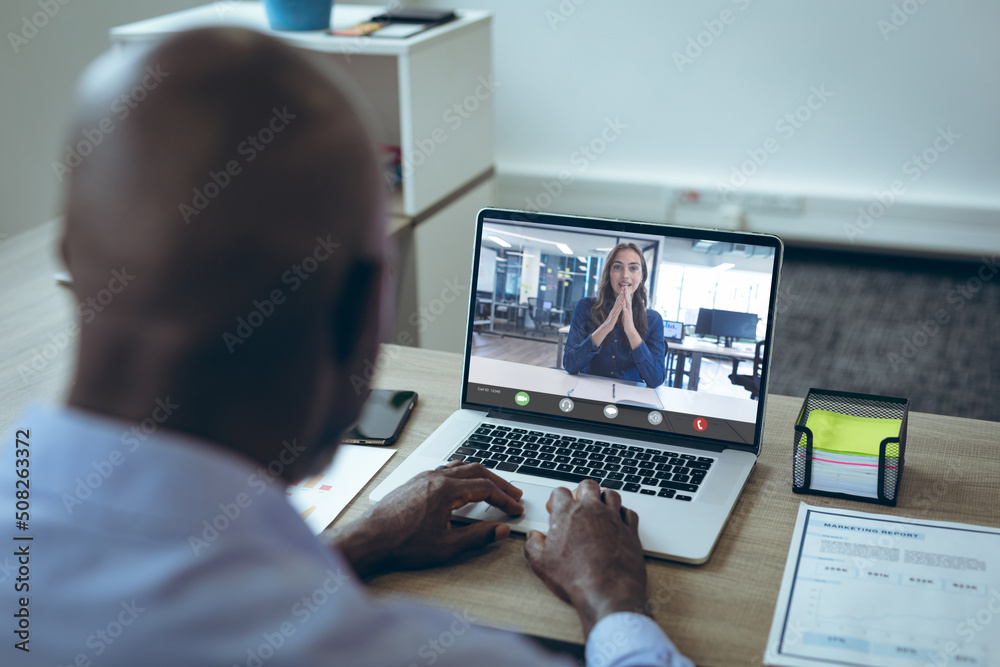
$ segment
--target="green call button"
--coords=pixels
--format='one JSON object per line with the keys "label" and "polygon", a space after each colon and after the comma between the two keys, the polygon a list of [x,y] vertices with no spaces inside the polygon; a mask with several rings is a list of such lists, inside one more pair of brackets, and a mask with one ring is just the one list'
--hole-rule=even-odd
{"label": "green call button", "polygon": [[525,392],[521,391],[515,395],[515,401],[518,405],[523,407],[528,404],[530,399],[529,395]]}

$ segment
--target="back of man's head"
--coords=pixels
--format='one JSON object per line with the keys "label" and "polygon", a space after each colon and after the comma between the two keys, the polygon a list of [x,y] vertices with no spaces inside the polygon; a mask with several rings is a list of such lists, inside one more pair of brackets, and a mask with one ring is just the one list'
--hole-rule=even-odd
{"label": "back of man's head", "polygon": [[[363,397],[350,389],[348,377],[374,355],[382,255],[383,213],[374,153],[362,122],[332,80],[290,47],[258,33],[232,29],[206,29],[178,35],[140,54],[125,56],[112,52],[95,62],[80,80],[73,141],[98,128],[103,138],[69,175],[63,250],[81,306],[80,356],[71,405],[135,421],[147,416],[154,400],[168,396],[180,406],[167,426],[225,444],[262,461],[287,438],[313,439],[321,429],[349,424]],[[92,301],[101,291],[114,294],[109,304]],[[339,414],[326,413],[335,404]]]}

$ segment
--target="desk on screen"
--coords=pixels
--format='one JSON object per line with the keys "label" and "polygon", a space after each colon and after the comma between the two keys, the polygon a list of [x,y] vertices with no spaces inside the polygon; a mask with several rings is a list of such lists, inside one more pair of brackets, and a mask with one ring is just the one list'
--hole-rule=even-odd
{"label": "desk on screen", "polygon": [[[574,376],[562,370],[499,360],[474,355],[470,362],[469,382],[525,390],[557,395],[570,395],[570,391],[576,387],[580,379],[579,375]],[[673,411],[748,423],[755,423],[758,402],[750,399],[724,396],[673,388],[662,385],[649,391],[654,392],[663,406]]]}

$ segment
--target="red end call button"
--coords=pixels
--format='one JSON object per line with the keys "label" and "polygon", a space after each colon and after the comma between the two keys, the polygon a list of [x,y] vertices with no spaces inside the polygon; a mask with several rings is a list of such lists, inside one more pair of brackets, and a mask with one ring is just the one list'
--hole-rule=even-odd
{"label": "red end call button", "polygon": [[694,429],[700,432],[705,431],[708,426],[707,419],[699,417],[693,421],[693,425]]}

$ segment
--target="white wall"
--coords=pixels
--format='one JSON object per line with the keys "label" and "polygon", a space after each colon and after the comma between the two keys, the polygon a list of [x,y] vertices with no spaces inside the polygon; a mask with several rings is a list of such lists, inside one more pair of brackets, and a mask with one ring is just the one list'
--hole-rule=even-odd
{"label": "white wall", "polygon": [[[682,2],[675,0],[462,0],[458,5],[494,11],[495,102],[500,203],[524,208],[528,199],[543,209],[775,231],[783,236],[837,244],[961,252],[1000,248],[1000,39],[1000,3],[988,0],[947,3],[935,1],[799,0]],[[16,55],[9,42],[0,47],[3,176],[0,180],[0,234],[37,224],[58,211],[58,187],[49,163],[65,143],[62,132],[72,81],[86,62],[107,45],[107,27],[197,4],[198,0],[72,0]],[[743,207],[720,212],[717,185],[767,145],[774,150],[733,197]],[[928,170],[914,172],[910,157],[932,148],[939,128],[950,128],[959,136]],[[0,7],[0,27],[18,32],[22,17],[38,11],[37,0],[5,0]],[[833,92],[799,128],[777,122],[807,102],[813,86]],[[889,190],[895,180],[903,188],[883,214],[859,221],[858,207],[878,212],[876,193]],[[674,57],[700,38],[706,45],[691,63],[676,64]],[[607,140],[603,153],[591,160],[579,149],[602,138]],[[680,191],[697,188],[701,204],[679,204]],[[425,0],[408,4],[453,7],[454,0]],[[899,29],[884,34],[878,22],[893,27],[894,6]],[[730,24],[714,23],[728,9]],[[558,183],[560,172],[574,182]]]}
{"label": "white wall", "polygon": [[[1000,44],[1000,3],[990,0],[949,3],[926,0],[816,0],[681,2],[677,0],[463,0],[461,5],[494,11],[494,69],[498,86],[495,99],[500,202],[524,208],[529,198],[540,208],[723,226],[745,225],[834,243],[923,245],[948,250],[1000,248]],[[752,150],[759,155],[769,137],[774,150],[742,187],[744,209],[718,213],[717,183],[727,183]],[[959,136],[926,172],[906,162],[933,145],[939,130],[950,128]],[[858,206],[867,207],[896,180],[904,187],[886,212],[857,228]],[[811,117],[798,128],[781,120],[807,102],[814,88],[833,93],[824,101],[814,96]],[[678,189],[697,187],[707,205],[677,205]],[[605,132],[605,152],[592,161],[579,150]],[[675,62],[699,38],[706,46],[690,50],[693,62]],[[575,180],[569,187],[552,181],[562,170]],[[453,0],[428,0],[419,5],[453,7]],[[950,224],[949,233],[933,236],[934,230]],[[621,128],[610,128],[607,120],[620,119]]]}
{"label": "white wall", "polygon": [[[4,35],[0,50],[0,185],[0,237],[35,226],[55,216],[60,206],[60,185],[51,166],[52,161],[61,157],[68,138],[66,132],[74,81],[88,62],[109,46],[108,29],[113,26],[202,4],[204,0],[4,0],[0,5],[0,29]],[[24,21],[34,19],[42,28],[25,28]],[[43,6],[49,8],[50,17],[44,14]],[[20,41],[26,34],[29,38],[26,44]]]}

